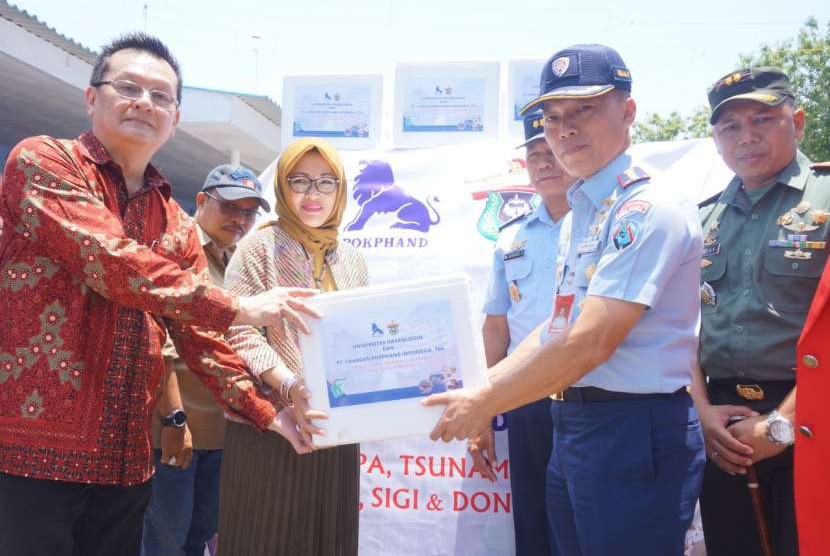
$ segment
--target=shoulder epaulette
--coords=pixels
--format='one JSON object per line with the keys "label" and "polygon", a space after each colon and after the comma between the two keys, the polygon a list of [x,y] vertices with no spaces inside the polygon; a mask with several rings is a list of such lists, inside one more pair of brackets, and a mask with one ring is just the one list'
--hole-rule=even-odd
{"label": "shoulder epaulette", "polygon": [[642,168],[634,166],[617,175],[617,179],[620,187],[624,189],[635,183],[651,178]]}
{"label": "shoulder epaulette", "polygon": [[508,226],[519,221],[527,216],[532,213],[532,210],[529,210],[512,218],[508,220],[499,226],[498,230],[501,231]]}
{"label": "shoulder epaulette", "polygon": [[723,192],[721,191],[699,203],[698,204],[698,208],[701,209],[706,207],[716,202],[721,196]]}
{"label": "shoulder epaulette", "polygon": [[821,162],[812,164],[810,167],[811,169],[815,170],[830,171],[830,161],[824,161],[826,162]]}

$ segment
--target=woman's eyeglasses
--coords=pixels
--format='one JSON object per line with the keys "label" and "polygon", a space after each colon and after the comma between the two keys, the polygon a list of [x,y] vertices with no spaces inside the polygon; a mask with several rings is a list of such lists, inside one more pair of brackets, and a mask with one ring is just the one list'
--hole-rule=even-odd
{"label": "woman's eyeglasses", "polygon": [[287,177],[287,182],[292,191],[296,193],[301,194],[308,192],[313,186],[321,194],[329,194],[335,191],[339,185],[340,180],[333,176],[329,176],[325,175],[312,178],[306,175],[299,174]]}

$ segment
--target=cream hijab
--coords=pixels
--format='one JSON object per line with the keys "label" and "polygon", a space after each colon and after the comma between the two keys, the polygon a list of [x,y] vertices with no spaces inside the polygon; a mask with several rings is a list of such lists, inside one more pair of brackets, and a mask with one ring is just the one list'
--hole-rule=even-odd
{"label": "cream hijab", "polygon": [[[279,224],[296,240],[301,243],[312,258],[314,277],[318,282],[322,281],[325,268],[325,256],[336,248],[341,220],[345,209],[347,188],[345,172],[342,161],[337,151],[326,141],[316,138],[304,138],[292,142],[283,152],[278,160],[275,182],[276,205],[275,209]],[[286,179],[302,157],[310,151],[317,151],[325,160],[340,183],[335,193],[335,199],[332,212],[322,226],[315,228],[309,227],[302,223],[298,216],[287,201],[290,190]],[[324,289],[334,289],[332,286]],[[325,280],[326,284],[332,280]]]}

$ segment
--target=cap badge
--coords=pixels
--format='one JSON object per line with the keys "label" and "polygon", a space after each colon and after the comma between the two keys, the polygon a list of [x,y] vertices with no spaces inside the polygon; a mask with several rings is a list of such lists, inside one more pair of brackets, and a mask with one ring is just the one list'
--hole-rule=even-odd
{"label": "cap badge", "polygon": [[570,59],[567,55],[556,59],[552,63],[552,71],[556,77],[560,77],[568,70],[570,63]]}

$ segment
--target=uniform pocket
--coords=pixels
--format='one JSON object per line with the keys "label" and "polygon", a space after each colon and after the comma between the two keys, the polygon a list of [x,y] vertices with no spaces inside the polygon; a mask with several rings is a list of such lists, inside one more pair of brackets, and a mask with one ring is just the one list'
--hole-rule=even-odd
{"label": "uniform pocket", "polygon": [[533,266],[532,262],[529,258],[523,257],[521,258],[513,259],[505,262],[505,276],[508,281],[520,281],[529,277],[532,271]]}
{"label": "uniform pocket", "polygon": [[812,255],[810,259],[797,259],[785,257],[785,248],[767,248],[761,278],[761,283],[764,300],[774,309],[779,312],[801,312],[806,313],[812,301],[818,281],[822,273],[827,257],[826,250],[811,250],[807,251]]}

